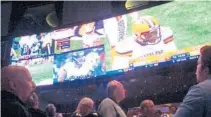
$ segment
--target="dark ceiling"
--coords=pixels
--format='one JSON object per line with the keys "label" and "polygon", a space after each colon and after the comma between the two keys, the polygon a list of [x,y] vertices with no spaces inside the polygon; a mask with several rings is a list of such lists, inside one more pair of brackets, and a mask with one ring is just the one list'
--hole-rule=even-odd
{"label": "dark ceiling", "polygon": [[[159,2],[149,2],[149,4],[136,9],[131,10],[127,11],[125,8],[125,1],[104,1],[104,3],[97,1],[92,2],[88,1],[82,1],[78,2],[70,1],[40,1],[15,1],[11,2],[2,2],[2,4],[11,3],[12,3],[12,8],[10,18],[11,19],[9,24],[8,35],[16,35],[14,36],[23,35],[34,33],[47,32],[53,29],[46,24],[45,18],[48,13],[54,10],[57,12],[57,15],[60,21],[60,25],[58,28],[64,27],[78,23],[89,22],[90,18],[75,19],[79,20],[81,21],[70,21],[68,20],[64,22],[63,22],[62,18],[67,19],[73,18],[71,19],[74,20],[72,15],[73,12],[77,12],[78,9],[69,9],[69,6],[74,7],[72,6],[85,7],[82,9],[91,9],[88,7],[92,7],[93,3],[97,4],[99,3],[104,4],[109,6],[107,7],[112,7],[110,13],[100,13],[101,15],[97,14],[90,19],[93,20],[97,20],[114,16],[135,10],[147,8],[166,3],[166,2],[163,1]],[[36,16],[33,18],[31,17],[29,18],[25,16],[28,14],[32,15],[30,16]],[[67,8],[63,8],[64,4],[68,4]],[[67,14],[63,15],[63,11],[66,11]],[[2,9],[2,11],[8,10],[10,9]],[[73,15],[75,15],[82,14],[77,13]],[[89,2],[89,6],[85,5],[86,4],[88,4]],[[102,14],[108,14],[105,16]],[[91,8],[93,10],[97,10],[92,8]],[[40,22],[42,23],[37,23]]]}
{"label": "dark ceiling", "polygon": [[2,4],[7,3],[11,3],[11,2],[18,5],[18,6],[27,7],[27,8],[32,7],[40,6],[48,4],[55,3],[54,1],[2,1]]}
{"label": "dark ceiling", "polygon": [[[34,33],[39,33],[45,31],[45,32],[51,30],[51,27],[47,24],[45,20],[47,15],[51,12],[54,11],[58,11],[58,9],[61,8],[57,6],[63,3],[62,1],[57,2],[51,1],[15,1],[11,2],[2,2],[2,4],[8,4],[12,3],[11,8],[12,9],[6,9],[8,8],[2,9],[2,11],[6,11],[11,10],[11,13],[9,17],[10,20],[8,25],[8,29],[6,28],[1,28],[9,33],[5,35],[7,36],[10,35],[16,35],[16,36],[20,35],[24,35]],[[6,22],[1,22],[4,23]]]}

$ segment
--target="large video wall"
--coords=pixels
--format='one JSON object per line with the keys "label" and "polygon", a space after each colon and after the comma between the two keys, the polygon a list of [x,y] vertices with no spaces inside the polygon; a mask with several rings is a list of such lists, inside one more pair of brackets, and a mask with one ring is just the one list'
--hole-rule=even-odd
{"label": "large video wall", "polygon": [[[203,2],[198,2],[197,4],[186,2],[172,2],[140,11],[139,11],[102,20],[92,22],[67,28],[51,31],[53,32],[44,32],[39,34],[29,35],[18,37],[14,37],[11,52],[11,65],[18,65],[25,66],[31,73],[33,79],[37,85],[47,85],[59,82],[70,81],[78,79],[85,79],[127,71],[137,69],[144,67],[153,67],[169,63],[169,64],[192,59],[196,59],[198,56],[200,47],[211,44],[211,35],[210,28],[211,20],[208,20],[211,16],[208,9],[210,4]],[[196,7],[189,7],[194,4]]]}

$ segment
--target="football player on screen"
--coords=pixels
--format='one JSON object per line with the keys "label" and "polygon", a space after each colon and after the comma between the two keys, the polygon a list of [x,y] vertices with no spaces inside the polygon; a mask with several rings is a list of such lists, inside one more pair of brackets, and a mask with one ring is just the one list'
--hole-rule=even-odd
{"label": "football player on screen", "polygon": [[41,46],[40,42],[38,40],[36,35],[33,35],[30,37],[32,41],[34,41],[32,45],[31,46],[30,51],[31,49],[31,54],[29,55],[39,55],[41,50],[40,48]]}
{"label": "football player on screen", "polygon": [[17,54],[13,48],[11,48],[10,57],[11,55],[12,60],[18,60],[18,58]]}
{"label": "football player on screen", "polygon": [[100,39],[100,38],[104,36],[104,35],[101,34],[96,32],[96,23],[94,22],[90,22],[92,23],[88,23],[81,26],[79,30],[79,34],[82,35],[84,47],[85,48],[96,46],[101,45],[102,43]]}
{"label": "football player on screen", "polygon": [[107,35],[109,42],[112,47],[115,47],[116,45],[117,44],[123,40],[127,39],[126,38],[127,32],[127,20],[125,15],[119,15],[121,16],[116,16],[116,17],[104,20],[104,25],[105,31]]}
{"label": "football player on screen", "polygon": [[132,24],[132,30],[134,43],[131,43],[133,48],[132,49],[132,59],[136,59],[136,58],[149,56],[158,55],[163,55],[163,53],[172,52],[176,50],[177,50],[176,46],[173,40],[173,32],[169,27],[161,26],[156,18],[152,16],[141,16],[137,21]]}
{"label": "football player on screen", "polygon": [[41,44],[42,42],[41,46],[41,50],[43,54],[51,55],[49,54],[51,54],[53,50],[52,43],[51,33],[42,33],[41,36]]}
{"label": "football player on screen", "polygon": [[93,75],[96,67],[98,66],[98,63],[97,63],[100,58],[100,57],[97,52],[91,52],[87,54],[85,58],[85,61],[80,69],[80,72],[82,76],[91,75]]}
{"label": "football player on screen", "polygon": [[[92,51],[88,53],[81,51],[82,52],[71,53],[65,57],[67,58],[64,63],[60,66],[59,70],[57,69],[55,69],[55,71],[57,70],[57,74],[55,74],[55,76],[58,75],[58,82],[63,82],[65,80],[71,80],[85,78],[90,76],[94,76],[98,75],[98,74],[103,72],[101,67],[99,70],[99,67],[101,63],[101,59],[99,54],[97,53],[99,52],[92,52]],[[97,72],[95,71],[98,70]],[[100,70],[102,71],[99,71]]]}
{"label": "football player on screen", "polygon": [[40,45],[38,39],[37,40],[37,35],[32,35],[30,36],[25,36],[21,37],[20,41],[19,42],[21,49],[21,54],[22,56],[27,55],[37,55],[39,52]]}
{"label": "football player on screen", "polygon": [[31,45],[32,45],[30,40],[30,36],[23,36],[22,38],[21,36],[19,43],[21,50],[21,56],[28,55],[30,54],[30,49]]}
{"label": "football player on screen", "polygon": [[72,56],[70,59],[69,57],[66,61],[65,59],[65,63],[61,64],[61,66],[58,72],[58,82],[63,82],[64,80],[74,78],[71,76],[75,76],[74,75],[77,70],[76,66],[72,59]]}
{"label": "football player on screen", "polygon": [[150,56],[158,55],[160,56],[164,53],[175,51],[177,49],[175,44],[173,41],[173,31],[168,27],[161,26],[156,18],[152,16],[140,16],[135,22],[133,19],[131,28],[132,30],[132,36],[128,37],[125,37],[125,39],[117,42],[113,48],[112,51],[113,61],[112,66],[124,64],[129,65],[134,63],[135,62],[142,62],[146,61],[144,59]]}
{"label": "football player on screen", "polygon": [[[128,64],[129,58],[130,57],[123,56],[125,57],[117,56],[116,53],[116,47],[119,43],[123,42],[126,38],[127,32],[127,17],[125,15],[121,15],[108,19],[104,20],[104,24],[105,32],[108,38],[109,43],[111,47],[112,64],[111,69],[114,70],[125,68],[128,68],[129,66],[129,62]],[[123,50],[128,48],[129,47],[124,45],[122,48]]]}

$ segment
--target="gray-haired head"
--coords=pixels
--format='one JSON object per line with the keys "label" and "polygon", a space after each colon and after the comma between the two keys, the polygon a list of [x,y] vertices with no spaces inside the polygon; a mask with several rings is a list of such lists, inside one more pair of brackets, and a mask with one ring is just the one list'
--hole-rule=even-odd
{"label": "gray-haired head", "polygon": [[107,90],[106,88],[107,92],[107,96],[112,99],[118,103],[124,99],[125,97],[125,90],[123,86],[119,81],[113,80],[114,81],[110,81],[107,86]]}
{"label": "gray-haired head", "polygon": [[56,108],[54,104],[48,104],[46,108],[46,114],[50,117],[54,117],[56,114]]}
{"label": "gray-haired head", "polygon": [[87,115],[93,111],[94,109],[94,102],[91,98],[85,97],[81,99],[76,110],[77,113],[81,113],[83,116]]}

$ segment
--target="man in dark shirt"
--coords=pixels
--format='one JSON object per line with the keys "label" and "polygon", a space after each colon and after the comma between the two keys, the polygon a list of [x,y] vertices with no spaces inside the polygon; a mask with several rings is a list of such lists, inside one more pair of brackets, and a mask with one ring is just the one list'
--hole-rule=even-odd
{"label": "man in dark shirt", "polygon": [[196,73],[196,77],[197,81],[199,84],[193,86],[188,92],[179,108],[174,116],[177,117],[210,117],[211,115],[211,46],[205,46],[201,48],[200,52],[200,56],[198,60]]}
{"label": "man in dark shirt", "polygon": [[29,109],[28,109],[30,113],[32,116],[33,117],[47,117],[47,114],[43,111],[39,109],[39,99],[36,93],[33,93],[30,97],[28,101],[27,102],[27,103],[29,107]]}
{"label": "man in dark shirt", "polygon": [[29,113],[27,108],[26,108],[24,103],[25,103],[33,92],[34,92],[35,86],[34,82],[32,80],[31,76],[29,72],[26,68],[18,66],[9,66],[2,68],[1,73],[1,86],[2,90],[1,92],[2,96],[1,101],[1,113],[2,117],[31,117],[30,113]]}

